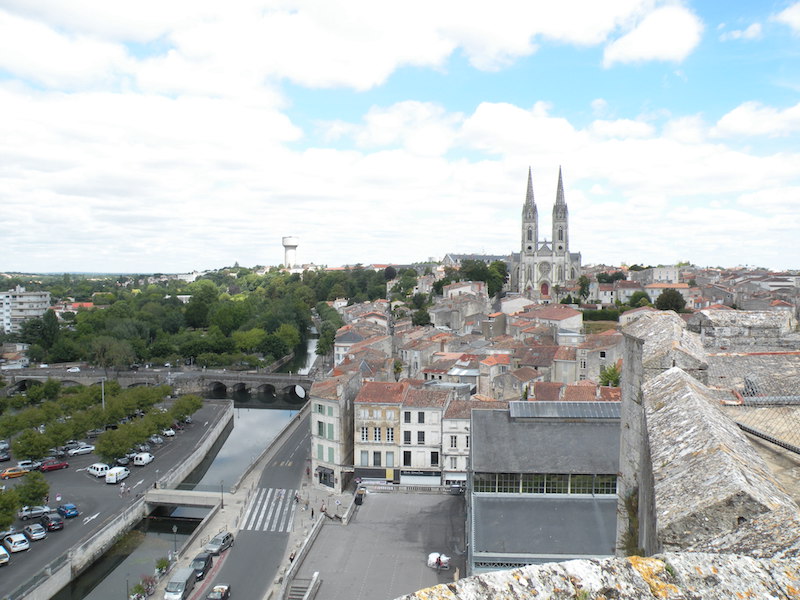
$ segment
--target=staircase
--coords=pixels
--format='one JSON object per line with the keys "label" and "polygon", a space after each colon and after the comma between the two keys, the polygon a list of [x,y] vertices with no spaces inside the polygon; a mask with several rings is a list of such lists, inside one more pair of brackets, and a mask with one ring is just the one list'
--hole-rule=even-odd
{"label": "staircase", "polygon": [[308,579],[301,579],[297,578],[293,580],[289,586],[286,597],[286,600],[310,600],[316,596],[316,593],[319,587],[319,579],[316,577]]}

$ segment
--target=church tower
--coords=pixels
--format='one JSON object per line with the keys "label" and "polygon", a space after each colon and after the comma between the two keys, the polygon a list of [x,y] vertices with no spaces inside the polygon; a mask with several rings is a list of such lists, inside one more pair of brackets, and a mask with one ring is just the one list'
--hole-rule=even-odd
{"label": "church tower", "polygon": [[561,167],[559,167],[559,171],[556,200],[552,213],[552,235],[553,251],[556,256],[569,255],[569,236],[568,211],[564,196]]}
{"label": "church tower", "polygon": [[522,255],[533,256],[537,249],[538,245],[538,213],[534,198],[531,167],[529,168],[526,197],[522,212],[522,227],[521,250]]}

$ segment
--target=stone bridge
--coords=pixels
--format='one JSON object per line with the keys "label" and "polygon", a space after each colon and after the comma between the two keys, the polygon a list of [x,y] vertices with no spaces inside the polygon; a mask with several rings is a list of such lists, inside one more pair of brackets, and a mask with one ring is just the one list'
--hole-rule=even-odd
{"label": "stone bridge", "polygon": [[177,394],[194,394],[217,397],[236,392],[260,393],[270,396],[286,395],[304,399],[309,396],[313,379],[310,375],[245,371],[210,370],[196,369],[179,370],[159,369],[141,369],[137,371],[117,371],[87,368],[77,372],[68,372],[64,369],[23,369],[7,370],[2,373],[11,392],[24,391],[35,382],[44,382],[48,379],[60,380],[64,385],[98,385],[104,380],[116,380],[122,388],[145,386],[170,385]]}

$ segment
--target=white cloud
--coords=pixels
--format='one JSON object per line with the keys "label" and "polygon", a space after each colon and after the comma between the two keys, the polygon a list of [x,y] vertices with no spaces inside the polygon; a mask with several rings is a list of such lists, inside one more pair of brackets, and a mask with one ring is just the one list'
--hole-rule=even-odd
{"label": "white cloud", "polygon": [[640,121],[628,119],[619,119],[614,121],[602,120],[597,120],[592,123],[590,127],[591,133],[600,138],[641,138],[653,136],[654,128],[650,124]]}
{"label": "white cloud", "polygon": [[676,5],[659,8],[647,14],[633,30],[612,42],[605,48],[603,64],[608,68],[616,63],[632,63],[655,60],[680,62],[686,58],[700,42],[703,26],[699,18],[686,8]]}
{"label": "white cloud", "polygon": [[792,29],[795,34],[800,34],[800,2],[796,2],[773,17],[776,21],[787,25]]}
{"label": "white cloud", "polygon": [[734,30],[721,34],[719,39],[723,41],[743,39],[746,40],[751,40],[760,38],[762,33],[762,26],[758,23],[754,23],[743,30]]}
{"label": "white cloud", "polygon": [[781,110],[774,107],[764,105],[759,102],[751,101],[742,104],[720,118],[713,131],[714,135],[721,137],[727,137],[737,135],[779,137],[789,135],[800,130],[800,103],[788,108]]}

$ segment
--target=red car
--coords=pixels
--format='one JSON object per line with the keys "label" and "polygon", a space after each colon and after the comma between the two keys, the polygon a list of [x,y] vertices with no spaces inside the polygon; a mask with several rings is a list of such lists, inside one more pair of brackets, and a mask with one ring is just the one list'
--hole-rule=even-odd
{"label": "red car", "polygon": [[68,468],[69,466],[68,462],[60,459],[51,459],[44,462],[41,466],[39,470],[44,472],[62,469]]}

